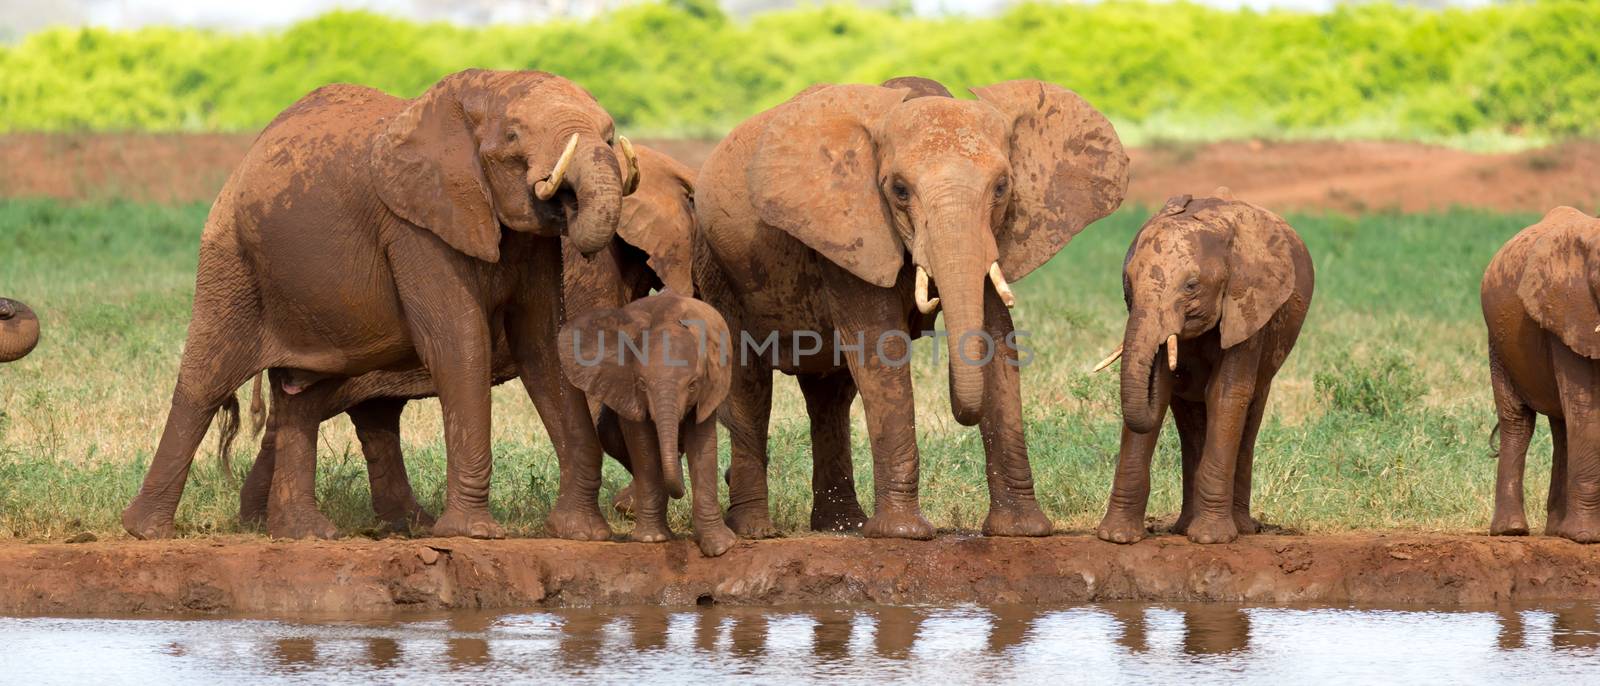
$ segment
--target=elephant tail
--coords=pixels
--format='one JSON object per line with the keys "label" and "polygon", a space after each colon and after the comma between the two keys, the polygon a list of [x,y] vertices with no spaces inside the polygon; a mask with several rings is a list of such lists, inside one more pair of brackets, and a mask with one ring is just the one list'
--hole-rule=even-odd
{"label": "elephant tail", "polygon": [[1498,419],[1489,435],[1489,445],[1491,456],[1497,456],[1499,452],[1500,443],[1501,425]]}
{"label": "elephant tail", "polygon": [[265,370],[254,378],[251,391],[252,397],[250,408],[251,430],[252,439],[258,438],[264,428],[266,409],[262,390]]}
{"label": "elephant tail", "polygon": [[237,396],[230,394],[222,406],[219,422],[218,452],[222,470],[230,484],[237,481],[231,463],[231,452],[232,444],[240,429],[240,420],[241,408]]}

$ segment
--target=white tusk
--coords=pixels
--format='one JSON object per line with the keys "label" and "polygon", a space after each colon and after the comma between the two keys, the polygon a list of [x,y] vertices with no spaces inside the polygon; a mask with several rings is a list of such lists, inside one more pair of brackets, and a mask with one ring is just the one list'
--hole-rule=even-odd
{"label": "white tusk", "polygon": [[1167,338],[1167,354],[1169,370],[1175,371],[1178,363],[1178,339],[1175,333]]}
{"label": "white tusk", "polygon": [[570,165],[578,142],[579,134],[574,133],[569,140],[564,151],[556,163],[548,179],[535,184],[535,194],[541,200],[547,200],[554,196],[559,189],[565,173]]}
{"label": "white tusk", "polygon": [[924,314],[932,314],[939,308],[940,299],[936,297],[930,299],[928,296],[929,276],[923,267],[917,265],[915,277],[915,299],[918,310]]}
{"label": "white tusk", "polygon": [[1003,303],[1009,308],[1015,306],[1015,296],[1004,276],[998,261],[992,263],[989,269],[988,275]]}
{"label": "white tusk", "polygon": [[616,138],[626,160],[627,168],[623,188],[623,195],[629,195],[637,189],[641,179],[641,174],[636,153],[630,141],[624,136],[618,135]]}
{"label": "white tusk", "polygon": [[1108,367],[1123,356],[1123,346],[1119,345],[1114,351],[1092,369],[1090,373],[1097,373]]}

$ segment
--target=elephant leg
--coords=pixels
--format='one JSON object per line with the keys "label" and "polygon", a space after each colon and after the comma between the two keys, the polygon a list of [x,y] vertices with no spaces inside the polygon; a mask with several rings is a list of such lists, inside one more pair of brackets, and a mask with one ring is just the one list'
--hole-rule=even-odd
{"label": "elephant leg", "polygon": [[635,421],[623,419],[620,426],[630,454],[636,457],[633,484],[634,491],[635,523],[629,539],[640,542],[663,542],[671,539],[671,532],[667,520],[667,495],[663,485],[663,477],[658,444],[658,434],[652,421]]}
{"label": "elephant leg", "polygon": [[[1102,540],[1117,543],[1131,543],[1139,541],[1146,536],[1145,518],[1150,487],[1150,463],[1159,439],[1169,400],[1168,396],[1162,395],[1155,399],[1155,428],[1144,434],[1134,432],[1124,424],[1122,430],[1118,462],[1106,513],[1095,534]],[[1155,373],[1168,373],[1163,368]]]}
{"label": "elephant leg", "polygon": [[1545,535],[1556,536],[1567,508],[1566,486],[1567,480],[1567,421],[1550,416],[1549,423],[1553,445],[1551,475],[1547,498],[1547,521]]}
{"label": "elephant leg", "polygon": [[1496,352],[1490,348],[1490,376],[1500,433],[1500,442],[1498,449],[1494,511],[1490,528],[1490,535],[1525,535],[1529,532],[1524,503],[1524,480],[1526,455],[1535,427],[1535,414],[1515,392]]}
{"label": "elephant leg", "polygon": [[1236,528],[1240,534],[1254,534],[1260,531],[1260,523],[1250,515],[1253,462],[1254,450],[1270,388],[1268,384],[1263,383],[1251,401],[1240,442],[1239,451],[1235,466],[1233,493],[1233,516]]}
{"label": "elephant leg", "polygon": [[[594,413],[591,405],[591,412],[596,415],[596,432],[604,453],[609,455],[631,475],[634,471],[632,460],[620,423],[620,417],[608,408],[601,406],[598,413]],[[629,518],[634,517],[636,489],[631,481],[612,496],[612,507],[617,513]]]}
{"label": "elephant leg", "polygon": [[1237,539],[1238,529],[1233,516],[1235,482],[1241,444],[1257,385],[1261,340],[1257,336],[1226,351],[1208,386],[1206,395],[1207,411],[1206,441],[1196,470],[1194,486],[1195,506],[1193,519],[1186,530],[1189,540],[1198,543],[1224,543]]}
{"label": "elephant leg", "polygon": [[813,507],[811,515],[811,530],[816,531],[843,531],[859,529],[867,520],[856,495],[851,452],[849,411],[857,391],[848,373],[834,373],[825,375],[799,375],[797,380],[804,396],[811,423],[811,437],[813,457]]}
{"label": "elephant leg", "polygon": [[1581,357],[1558,341],[1551,343],[1563,416],[1567,424],[1565,496],[1565,505],[1557,535],[1582,543],[1600,542],[1600,414],[1596,414],[1600,401],[1600,389],[1595,388],[1599,380],[1594,361]]}
{"label": "elephant leg", "polygon": [[274,462],[267,511],[267,531],[271,537],[293,539],[338,537],[337,529],[318,509],[315,495],[317,430],[322,419],[321,407],[334,383],[318,383],[298,394],[292,395],[283,390],[285,376],[276,370],[268,372],[272,388],[272,429],[274,433]]}
{"label": "elephant leg", "polygon": [[692,521],[699,546],[703,554],[709,557],[719,556],[728,550],[737,540],[737,535],[723,522],[718,496],[716,419],[709,418],[691,427],[686,437],[686,452],[689,464],[689,474],[692,491]]}
{"label": "elephant leg", "polygon": [[757,360],[739,360],[733,367],[729,394],[721,411],[724,422],[729,430],[731,443],[731,460],[727,475],[729,487],[729,505],[727,523],[738,536],[746,538],[768,538],[777,533],[770,516],[767,483],[769,421],[772,396],[772,370]]}
{"label": "elephant leg", "polygon": [[205,276],[194,300],[191,324],[163,433],[138,494],[120,516],[124,530],[139,539],[169,538],[175,534],[174,518],[195,454],[217,410],[234,397],[235,390],[260,370],[259,347],[262,339],[253,277],[235,256],[215,247],[202,246],[199,273]]}
{"label": "elephant leg", "polygon": [[1007,341],[1014,341],[1014,325],[1008,309],[993,288],[985,288],[985,331],[993,345],[995,356],[984,368],[985,394],[987,405],[979,423],[985,449],[987,482],[990,498],[990,509],[982,528],[983,534],[994,536],[1045,536],[1052,532],[1054,526],[1042,511],[1036,498],[1021,414],[1020,375],[1017,350]]}
{"label": "elephant leg", "polygon": [[265,526],[268,502],[275,463],[275,433],[269,416],[262,438],[257,458],[243,483],[240,493],[239,517],[242,525],[253,527]]}
{"label": "elephant leg", "polygon": [[533,282],[526,289],[527,295],[508,319],[508,338],[519,367],[520,378],[554,446],[560,471],[559,493],[545,523],[552,535],[569,540],[609,540],[612,532],[599,507],[602,451],[586,396],[566,379],[559,366],[557,334],[561,321],[562,264],[559,240],[549,239],[535,252],[527,269]]}
{"label": "elephant leg", "polygon": [[433,527],[435,520],[417,501],[406,471],[400,435],[400,420],[407,400],[397,398],[380,398],[362,402],[346,410],[361,444],[367,467],[373,509],[379,521],[385,523],[391,530],[402,532]]}
{"label": "elephant leg", "polygon": [[1179,434],[1181,453],[1181,507],[1179,515],[1171,529],[1171,533],[1184,534],[1194,515],[1195,502],[1194,491],[1195,473],[1198,467],[1206,438],[1206,411],[1204,402],[1187,401],[1173,396],[1170,405],[1175,425]]}

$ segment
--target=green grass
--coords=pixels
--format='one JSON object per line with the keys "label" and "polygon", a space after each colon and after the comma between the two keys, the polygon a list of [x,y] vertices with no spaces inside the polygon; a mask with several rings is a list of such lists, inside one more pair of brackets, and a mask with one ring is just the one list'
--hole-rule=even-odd
{"label": "green grass", "polygon": [[[1538,217],[1462,211],[1433,214],[1291,215],[1317,262],[1317,291],[1306,329],[1276,384],[1257,452],[1254,498],[1258,517],[1303,531],[1390,529],[1477,531],[1488,525],[1494,465],[1489,443],[1493,417],[1476,283],[1498,245]],[[161,431],[186,325],[204,206],[65,205],[42,201],[0,201],[0,294],[27,300],[40,312],[45,334],[33,355],[0,371],[0,537],[57,538],[81,531],[118,533],[117,514],[133,495]],[[1118,272],[1127,243],[1148,212],[1130,207],[1093,226],[1041,271],[1017,284],[1019,328],[1030,332],[1035,362],[1022,371],[1026,429],[1038,490],[1047,513],[1068,530],[1090,529],[1100,517],[1114,467],[1120,424],[1115,373],[1090,376],[1085,369],[1119,341],[1124,317]],[[917,343],[915,368],[924,509],[938,527],[970,529],[979,526],[987,508],[978,430],[957,425],[950,416],[943,368],[934,366],[928,341]],[[494,508],[514,534],[537,534],[555,494],[557,471],[552,451],[519,384],[496,388]],[[805,528],[810,508],[808,427],[795,383],[780,374],[771,439],[773,508],[780,527],[797,533]],[[371,526],[364,466],[347,420],[337,419],[322,428],[319,495],[326,513],[349,532]],[[178,517],[182,532],[236,532],[236,487],[217,469],[214,441],[204,445]],[[438,405],[430,400],[411,404],[404,421],[410,472],[426,505],[437,511],[442,501],[444,462]],[[1156,458],[1151,514],[1175,513],[1179,481],[1175,431],[1167,430]],[[1529,462],[1530,517],[1542,518],[1541,496],[1548,474],[1549,435],[1541,428]],[[871,464],[859,404],[854,429],[858,488],[870,510]],[[604,497],[623,483],[623,471],[608,464]],[[674,527],[687,531],[687,506],[674,502]],[[241,471],[255,453],[245,440],[234,459]]]}

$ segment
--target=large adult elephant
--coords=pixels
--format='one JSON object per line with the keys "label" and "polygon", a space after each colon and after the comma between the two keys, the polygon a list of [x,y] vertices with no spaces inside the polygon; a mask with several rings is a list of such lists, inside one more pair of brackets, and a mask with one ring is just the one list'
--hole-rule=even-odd
{"label": "large adult elephant", "polygon": [[[694,217],[692,199],[694,172],[670,157],[641,145],[637,147],[639,178],[637,189],[623,200],[618,230],[610,245],[587,259],[565,240],[563,279],[564,320],[588,312],[618,309],[655,289],[670,288],[684,294],[691,291],[690,260]],[[417,501],[406,473],[399,431],[401,414],[408,400],[436,396],[437,391],[426,369],[372,372],[354,378],[324,381],[338,384],[319,411],[325,421],[345,412],[353,423],[367,464],[372,506],[378,519],[394,530],[432,527],[435,519]],[[277,454],[275,416],[269,416],[258,456],[240,492],[240,519],[246,522],[266,522]],[[493,380],[496,385],[518,377],[518,365],[504,339],[498,339],[493,351]],[[631,472],[625,451],[613,451]],[[591,412],[597,403],[590,398]]]}
{"label": "large adult elephant", "polygon": [[[759,344],[774,336],[776,349],[741,357],[723,416],[732,436],[729,522],[738,534],[754,538],[773,534],[765,487],[772,369],[797,375],[810,417],[814,465],[812,529],[863,528],[867,536],[929,538],[933,533],[918,504],[918,463],[909,357],[910,340],[931,326],[939,306],[945,310],[952,409],[958,423],[980,426],[986,450],[990,508],[982,530],[991,535],[1046,535],[1053,529],[1036,500],[1022,427],[1018,368],[1008,279],[1019,279],[1045,262],[1087,225],[1118,207],[1126,190],[1128,159],[1111,124],[1078,95],[1049,83],[1024,79],[974,89],[977,101],[955,100],[933,81],[898,78],[887,87],[860,85],[817,86],[739,126],[716,148],[702,168],[696,198],[704,248],[696,257],[695,274],[701,296],[719,308],[732,328]],[[876,513],[865,519],[850,474],[848,410],[857,391],[863,398],[874,461]]]}
{"label": "large adult elephant", "polygon": [[22,302],[6,298],[0,298],[0,363],[12,362],[22,358],[33,350],[39,340],[39,325],[37,317],[31,308]]}
{"label": "large adult elephant", "polygon": [[280,114],[260,135],[222,190],[203,231],[191,325],[164,433],[140,492],[123,514],[124,528],[139,538],[168,537],[195,450],[215,412],[227,403],[237,412],[234,390],[261,370],[270,370],[278,457],[269,500],[269,533],[279,537],[328,535],[333,527],[315,506],[315,437],[321,410],[341,384],[318,382],[380,370],[428,370],[441,398],[448,465],[446,505],[433,530],[437,535],[502,536],[489,510],[491,344],[502,337],[555,444],[561,466],[561,493],[548,521],[554,533],[571,539],[606,539],[611,533],[598,508],[599,448],[583,396],[564,382],[555,348],[562,278],[561,235],[585,255],[609,245],[637,167],[618,149],[610,117],[590,95],[567,80],[546,73],[471,71],[450,75],[412,101],[367,88],[337,84],[316,90]]}

